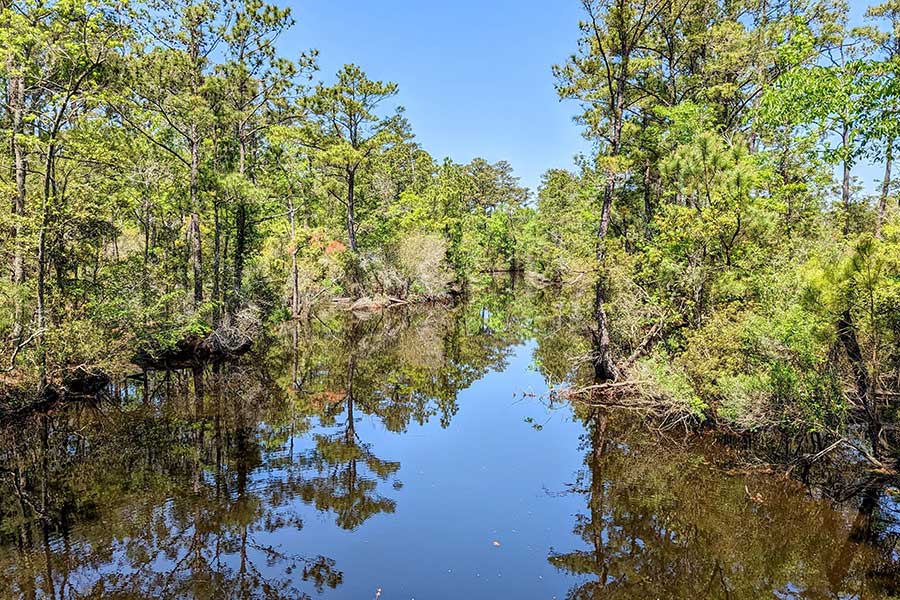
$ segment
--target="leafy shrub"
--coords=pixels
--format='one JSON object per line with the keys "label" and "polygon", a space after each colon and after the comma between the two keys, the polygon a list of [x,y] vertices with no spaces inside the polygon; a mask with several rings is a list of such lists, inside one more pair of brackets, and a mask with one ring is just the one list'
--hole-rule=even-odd
{"label": "leafy shrub", "polygon": [[407,277],[410,283],[410,289],[415,293],[433,298],[445,295],[453,281],[454,277],[446,262],[447,252],[447,243],[443,236],[434,233],[418,232],[413,232],[403,237],[397,245],[397,258],[400,269]]}
{"label": "leafy shrub", "polygon": [[638,361],[634,367],[634,376],[645,383],[644,391],[655,400],[669,407],[674,412],[688,415],[700,421],[705,420],[709,407],[695,391],[687,374],[663,351],[658,350]]}

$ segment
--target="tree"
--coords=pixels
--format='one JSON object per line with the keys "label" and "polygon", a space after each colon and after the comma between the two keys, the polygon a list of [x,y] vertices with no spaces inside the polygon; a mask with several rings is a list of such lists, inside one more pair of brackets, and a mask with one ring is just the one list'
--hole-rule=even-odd
{"label": "tree", "polygon": [[[27,197],[36,195],[40,209],[32,222],[36,234],[36,299],[34,332],[27,340],[37,340],[43,354],[43,337],[50,324],[47,295],[51,256],[50,238],[57,233],[58,218],[65,203],[67,183],[58,168],[59,161],[66,153],[66,142],[71,132],[96,109],[104,89],[114,76],[127,31],[119,15],[102,2],[85,3],[60,1],[47,6],[26,3],[5,9],[2,18],[9,20],[2,36],[5,49],[4,74],[10,94],[7,108],[11,118],[10,141],[15,185],[12,205],[14,254],[12,262],[12,282],[18,288],[25,283],[25,251],[23,235],[27,221]],[[14,321],[13,358],[21,349],[25,315],[22,290],[17,289]],[[26,178],[29,171],[40,179],[30,190]],[[90,163],[92,156],[65,156]],[[45,368],[42,354],[40,360],[42,372]]]}
{"label": "tree", "polygon": [[25,282],[25,248],[23,239],[27,193],[26,188],[27,167],[26,150],[24,143],[26,102],[25,64],[31,51],[28,43],[22,38],[16,39],[11,34],[17,31],[21,36],[29,26],[24,15],[11,9],[11,5],[0,8],[0,19],[2,23],[0,39],[6,55],[3,63],[7,85],[6,113],[9,124],[9,141],[12,157],[12,171],[15,183],[12,202],[12,220],[10,242],[13,246],[13,254],[11,268],[11,278],[16,296],[13,320],[12,343],[17,347],[21,341],[23,326],[23,303],[20,297],[22,287]]}
{"label": "tree", "polygon": [[860,46],[851,39],[848,31],[842,26],[836,36],[834,45],[827,48],[820,62],[799,65],[782,75],[765,97],[762,114],[765,121],[787,123],[801,135],[821,136],[823,144],[815,147],[815,152],[821,153],[827,161],[841,166],[840,199],[843,215],[843,234],[850,234],[852,219],[852,169],[864,153],[866,141],[865,128],[867,114],[868,80]]}
{"label": "tree", "polygon": [[[224,94],[228,108],[226,119],[233,129],[237,153],[236,160],[228,160],[236,174],[229,186],[234,192],[235,213],[234,217],[235,231],[231,301],[227,303],[230,311],[234,311],[240,294],[252,222],[248,200],[252,193],[241,192],[258,187],[257,169],[266,131],[271,125],[289,123],[299,116],[291,97],[297,90],[297,78],[315,68],[315,53],[303,55],[297,63],[277,57],[275,44],[279,36],[294,24],[290,11],[258,0],[234,2],[234,21],[224,34],[226,62],[218,68],[223,80]],[[219,230],[216,234],[216,248],[219,248]],[[218,285],[219,274],[213,273]]]}
{"label": "tree", "polygon": [[562,281],[568,272],[582,272],[588,269],[592,263],[596,215],[591,210],[591,199],[585,191],[581,177],[567,170],[553,169],[544,174],[537,196],[536,214],[530,223],[530,232],[526,247],[530,262],[539,266],[539,271],[554,281]]}
{"label": "tree", "polygon": [[881,4],[869,7],[866,12],[866,18],[877,23],[886,22],[887,27],[885,31],[876,25],[863,28],[857,32],[878,54],[868,66],[868,77],[869,89],[866,119],[867,137],[875,143],[869,153],[878,156],[883,153],[884,171],[878,204],[875,234],[880,237],[885,219],[888,200],[893,190],[892,171],[895,152],[900,135],[900,124],[896,118],[900,94],[900,2],[890,0]]}
{"label": "tree", "polygon": [[579,53],[571,56],[565,64],[554,66],[558,93],[561,98],[578,100],[584,109],[578,121],[585,127],[585,137],[598,142],[598,165],[602,167],[604,177],[597,251],[598,261],[602,263],[604,239],[609,228],[612,205],[618,181],[627,168],[623,155],[626,126],[637,105],[645,96],[638,80],[646,64],[642,59],[642,48],[646,42],[651,25],[664,7],[665,2],[648,0],[582,0],[587,19],[579,24],[583,35],[579,40]]}
{"label": "tree", "polygon": [[128,94],[118,104],[118,112],[123,121],[139,135],[144,136],[188,170],[187,199],[189,253],[193,279],[193,305],[196,310],[204,299],[204,274],[201,223],[203,196],[201,169],[203,165],[203,142],[213,125],[213,108],[210,104],[209,71],[210,58],[225,34],[223,23],[230,19],[219,3],[212,0],[153,0],[148,5],[150,13],[138,14],[138,19],[152,24],[145,32],[149,39],[138,44],[134,50],[137,57],[131,64]]}
{"label": "tree", "polygon": [[400,109],[388,117],[380,116],[379,111],[382,104],[396,95],[398,89],[396,84],[370,80],[360,68],[354,65],[347,65],[337,73],[337,81],[333,86],[318,85],[306,104],[312,116],[312,124],[305,131],[305,143],[316,150],[316,161],[323,169],[327,177],[335,183],[336,187],[329,188],[329,193],[346,207],[346,228],[350,249],[355,253],[358,249],[358,195],[357,183],[361,174],[369,169],[380,153],[410,137],[407,124]]}
{"label": "tree", "polygon": [[[578,100],[585,110],[578,120],[586,127],[585,136],[599,143],[597,162],[603,176],[600,213],[595,252],[598,266],[603,265],[605,254],[605,241],[609,228],[614,197],[619,181],[628,168],[623,152],[624,134],[629,116],[644,96],[635,78],[645,65],[641,60],[641,49],[644,45],[653,20],[661,13],[666,2],[647,0],[581,0],[587,19],[579,24],[583,35],[579,40],[579,53],[570,57],[564,65],[553,67],[558,81],[557,90],[561,98]],[[595,284],[594,314],[595,368],[597,378],[602,381],[616,379],[619,374],[612,356],[606,312],[603,305],[608,296],[602,274]]]}

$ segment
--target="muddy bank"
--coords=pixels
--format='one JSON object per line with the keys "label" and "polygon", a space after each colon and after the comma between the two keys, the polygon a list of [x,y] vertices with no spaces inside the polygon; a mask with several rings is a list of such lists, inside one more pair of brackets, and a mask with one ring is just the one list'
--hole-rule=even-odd
{"label": "muddy bank", "polygon": [[422,305],[452,305],[462,297],[462,291],[439,296],[411,296],[404,298],[400,298],[383,295],[367,296],[359,298],[339,297],[331,300],[332,306],[354,313],[360,313],[377,312],[398,307]]}
{"label": "muddy bank", "polygon": [[179,342],[171,348],[150,350],[146,349],[140,351],[132,357],[132,363],[146,370],[159,370],[187,368],[205,363],[232,360],[245,354],[253,348],[253,340],[245,337],[237,342],[226,343],[222,337],[214,332],[205,337],[193,336]]}
{"label": "muddy bank", "polygon": [[31,389],[20,387],[10,387],[0,390],[0,426],[6,426],[35,414],[48,413],[64,405],[78,403],[97,403],[112,381],[108,375],[100,371],[90,371],[79,368],[67,375],[62,381],[50,383]]}

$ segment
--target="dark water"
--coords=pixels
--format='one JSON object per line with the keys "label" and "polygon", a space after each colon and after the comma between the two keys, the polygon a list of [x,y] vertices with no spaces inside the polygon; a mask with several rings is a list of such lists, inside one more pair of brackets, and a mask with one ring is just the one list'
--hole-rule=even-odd
{"label": "dark water", "polygon": [[734,450],[705,440],[664,440],[629,414],[598,412],[548,398],[548,386],[574,377],[571,358],[585,353],[576,302],[552,295],[537,298],[514,289],[479,298],[466,307],[419,309],[360,320],[337,315],[285,328],[240,363],[142,375],[126,380],[101,401],[52,410],[5,427],[0,464],[0,598],[314,598],[379,599],[614,598],[889,598],[897,583],[895,506],[884,484],[862,486],[838,504],[824,499],[828,491],[774,475],[732,475],[726,469]]}

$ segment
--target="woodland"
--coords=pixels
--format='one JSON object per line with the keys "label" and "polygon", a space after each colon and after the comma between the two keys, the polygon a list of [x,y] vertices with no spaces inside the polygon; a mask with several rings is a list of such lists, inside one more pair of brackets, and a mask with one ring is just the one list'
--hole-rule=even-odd
{"label": "woodland", "polygon": [[900,211],[893,162],[900,140],[900,0],[869,5],[862,23],[851,22],[843,0],[582,0],[582,20],[569,57],[550,57],[559,97],[579,110],[576,123],[593,147],[572,169],[549,169],[537,191],[522,187],[510,163],[476,159],[464,164],[428,154],[397,101],[398,83],[370,79],[363,66],[348,64],[335,74],[319,72],[316,51],[286,58],[277,48],[295,22],[290,10],[258,0],[0,0],[0,165],[0,261],[0,408],[11,412],[95,386],[138,365],[242,353],[280,322],[315,320],[322,311],[381,312],[416,303],[463,304],[498,274],[514,274],[533,287],[575,294],[584,301],[571,309],[587,351],[570,362],[589,365],[590,381],[578,384],[688,424],[750,434],[771,432],[818,436],[822,447],[847,446],[878,469],[893,469],[900,447]]}

